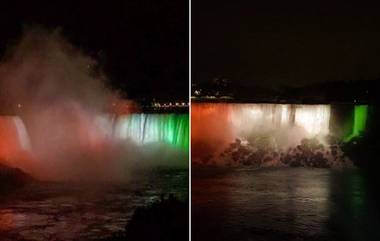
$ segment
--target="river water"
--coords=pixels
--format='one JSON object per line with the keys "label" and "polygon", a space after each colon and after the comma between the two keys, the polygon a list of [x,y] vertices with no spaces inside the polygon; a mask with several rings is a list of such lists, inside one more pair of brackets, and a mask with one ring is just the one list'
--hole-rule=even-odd
{"label": "river water", "polygon": [[115,232],[124,230],[136,207],[147,205],[160,198],[162,194],[173,194],[182,200],[186,200],[188,193],[188,170],[161,170],[152,172],[144,172],[125,183],[50,183],[31,184],[6,196],[1,197],[0,206],[0,240],[95,240],[106,238]]}
{"label": "river water", "polygon": [[367,176],[358,170],[343,170],[300,168],[285,168],[253,170],[249,169],[206,169],[192,170],[192,236],[195,241],[206,240],[264,240],[268,241],[279,240],[380,240],[380,221],[372,187]]}

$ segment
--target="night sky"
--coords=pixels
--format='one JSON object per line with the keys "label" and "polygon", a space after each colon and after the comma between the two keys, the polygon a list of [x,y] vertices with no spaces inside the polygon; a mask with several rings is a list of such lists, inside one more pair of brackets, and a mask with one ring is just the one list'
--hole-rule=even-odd
{"label": "night sky", "polygon": [[130,98],[139,99],[149,99],[154,98],[166,100],[188,99],[188,2],[184,0],[127,0],[123,1],[110,0],[106,1],[45,1],[49,3],[34,1],[16,1],[2,2],[0,9],[0,49],[2,54],[5,48],[20,38],[23,26],[38,25],[51,29],[62,28],[63,36],[86,53],[98,60],[109,80],[109,84],[112,88],[120,90]]}
{"label": "night sky", "polygon": [[355,5],[344,2],[322,1],[246,1],[240,0],[234,1],[192,0],[192,78],[194,82],[200,83],[217,78],[227,78],[234,84],[249,86],[260,85],[266,87],[276,88],[284,86],[300,86],[324,81],[349,80],[371,80],[380,78],[380,8],[363,3],[359,0]]}

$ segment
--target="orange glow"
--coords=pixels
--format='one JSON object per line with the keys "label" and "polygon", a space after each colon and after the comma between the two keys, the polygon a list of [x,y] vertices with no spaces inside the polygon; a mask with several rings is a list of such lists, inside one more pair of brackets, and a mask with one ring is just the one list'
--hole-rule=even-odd
{"label": "orange glow", "polygon": [[192,162],[199,162],[205,159],[209,153],[214,153],[223,150],[233,139],[233,133],[229,123],[231,118],[231,105],[227,104],[197,104],[193,103],[191,107],[192,112],[191,117],[191,130],[192,146],[191,144],[192,158]]}
{"label": "orange glow", "polygon": [[0,231],[6,231],[14,229],[16,226],[16,215],[13,214],[12,210],[1,210],[0,213]]}
{"label": "orange glow", "polygon": [[0,118],[0,163],[2,163],[14,167],[18,167],[24,169],[28,168],[26,167],[30,162],[26,161],[31,159],[29,152],[30,145],[28,137],[25,133],[26,131],[23,125],[21,120],[17,117],[4,116]]}
{"label": "orange glow", "polygon": [[112,114],[121,115],[122,115],[139,112],[140,110],[139,106],[134,102],[129,100],[116,99],[115,97],[115,99],[110,101],[110,105],[108,108],[108,112]]}

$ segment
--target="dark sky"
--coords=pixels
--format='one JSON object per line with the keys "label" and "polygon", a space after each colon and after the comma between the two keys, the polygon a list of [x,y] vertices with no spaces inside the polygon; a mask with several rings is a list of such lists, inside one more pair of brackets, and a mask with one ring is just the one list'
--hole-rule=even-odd
{"label": "dark sky", "polygon": [[188,96],[188,2],[184,0],[130,0],[80,1],[12,1],[2,2],[0,8],[0,50],[4,50],[7,46],[20,37],[22,26],[36,24],[51,28],[61,27],[64,36],[75,45],[96,58],[103,67],[113,87],[124,90],[130,98],[150,98],[155,97],[172,100],[178,98],[187,100]]}
{"label": "dark sky", "polygon": [[355,4],[350,4],[346,2],[322,1],[248,1],[238,0],[232,1],[192,0],[192,79],[196,82],[208,81],[216,77],[224,77],[230,79],[231,83],[249,86],[260,84],[268,87],[295,86],[324,81],[352,79],[356,80],[380,78],[380,8],[360,1]]}

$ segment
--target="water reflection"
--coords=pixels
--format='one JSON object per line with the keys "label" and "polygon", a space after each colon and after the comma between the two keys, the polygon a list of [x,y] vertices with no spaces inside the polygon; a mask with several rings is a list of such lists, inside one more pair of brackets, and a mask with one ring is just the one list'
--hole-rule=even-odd
{"label": "water reflection", "polygon": [[379,240],[379,219],[375,207],[375,203],[370,201],[365,175],[357,171],[337,171],[326,169],[315,169],[295,168],[297,169],[255,170],[231,170],[215,175],[194,176],[192,186],[193,210],[193,240],[333,240]]}
{"label": "water reflection", "polygon": [[333,236],[340,240],[380,240],[380,230],[378,229],[380,222],[378,215],[378,209],[373,191],[366,175],[362,172],[356,171],[358,172],[348,172],[336,173],[333,177],[330,187],[331,190],[329,198],[331,199],[330,206],[330,211],[329,228]]}
{"label": "water reflection", "polygon": [[188,191],[188,170],[165,170],[152,173],[146,173],[139,178],[133,179],[127,183],[96,183],[90,184],[68,183],[46,183],[29,185],[18,191],[0,199],[0,240],[90,240],[106,238],[115,232],[123,230],[136,207],[148,205],[159,199],[162,194],[173,194],[182,200],[187,199]]}

